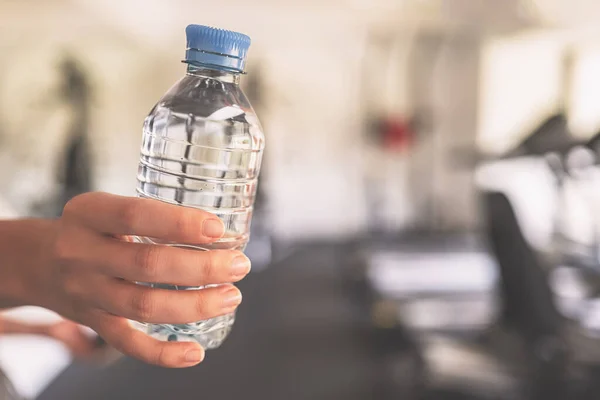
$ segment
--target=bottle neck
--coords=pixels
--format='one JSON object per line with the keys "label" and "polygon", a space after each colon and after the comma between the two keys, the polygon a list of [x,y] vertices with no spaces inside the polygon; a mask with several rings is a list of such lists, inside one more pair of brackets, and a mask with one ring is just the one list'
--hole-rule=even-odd
{"label": "bottle neck", "polygon": [[218,80],[222,82],[230,83],[239,84],[240,78],[241,73],[217,69],[198,66],[197,65],[187,64],[187,74],[200,77],[204,77]]}

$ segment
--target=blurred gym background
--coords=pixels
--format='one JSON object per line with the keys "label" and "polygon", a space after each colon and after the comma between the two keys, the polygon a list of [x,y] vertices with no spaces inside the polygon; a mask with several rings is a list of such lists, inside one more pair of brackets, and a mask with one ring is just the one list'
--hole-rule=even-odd
{"label": "blurred gym background", "polygon": [[[483,399],[597,399],[600,394],[600,33],[600,3],[590,0],[314,0],[279,2],[272,0],[103,0],[0,0],[0,217],[56,217],[70,197],[92,189],[133,196],[143,119],[155,102],[183,73],[184,27],[191,22],[246,32],[253,40],[243,84],[266,130],[267,146],[249,253],[254,272],[240,285],[245,296],[233,334],[221,349],[209,353],[203,365],[187,370],[163,370],[122,358],[100,358],[96,362],[73,360],[60,344],[36,337],[0,337],[0,366],[22,397],[44,399],[169,399],[184,398],[292,400]],[[30,321],[49,321],[57,317],[40,309],[11,309],[9,316]]]}

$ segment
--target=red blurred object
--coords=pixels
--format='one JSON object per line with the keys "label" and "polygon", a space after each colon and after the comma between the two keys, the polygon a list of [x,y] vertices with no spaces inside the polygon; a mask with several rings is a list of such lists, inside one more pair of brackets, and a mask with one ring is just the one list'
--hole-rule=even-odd
{"label": "red blurred object", "polygon": [[414,133],[408,121],[401,118],[390,118],[382,120],[381,129],[382,144],[385,150],[397,152],[402,152],[407,150],[414,141]]}

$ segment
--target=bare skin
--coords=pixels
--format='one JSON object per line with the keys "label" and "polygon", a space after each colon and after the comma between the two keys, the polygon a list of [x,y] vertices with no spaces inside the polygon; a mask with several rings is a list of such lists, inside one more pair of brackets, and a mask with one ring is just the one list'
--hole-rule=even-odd
{"label": "bare skin", "polygon": [[64,344],[75,357],[81,358],[85,358],[92,355],[95,348],[94,341],[83,332],[79,325],[71,321],[65,320],[49,324],[38,324],[26,323],[0,316],[0,335],[22,334],[29,335],[37,335],[51,338]]}
{"label": "bare skin", "polygon": [[[133,243],[124,238],[132,235],[153,237],[171,242],[191,244],[206,244],[218,240],[224,233],[223,223],[215,216],[204,211],[171,205],[151,200],[117,196],[104,193],[88,193],[74,198],[66,206],[62,217],[56,220],[34,220],[0,221],[0,307],[35,305],[50,309],[73,321],[91,327],[107,342],[123,353],[149,363],[167,367],[189,367],[203,361],[204,351],[199,344],[188,342],[160,342],[129,326],[128,319],[157,323],[186,323],[210,318],[235,311],[241,301],[241,292],[230,282],[238,282],[250,271],[250,262],[240,251],[223,250],[203,252],[166,246]],[[165,283],[190,286],[221,284],[217,287],[196,291],[174,291],[135,285],[133,281]]]}

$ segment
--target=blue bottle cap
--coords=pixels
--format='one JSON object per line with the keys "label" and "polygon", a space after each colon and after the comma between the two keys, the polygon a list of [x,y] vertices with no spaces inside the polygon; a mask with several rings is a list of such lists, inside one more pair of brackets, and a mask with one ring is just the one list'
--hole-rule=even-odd
{"label": "blue bottle cap", "polygon": [[184,62],[197,65],[240,72],[244,71],[247,52],[252,40],[246,35],[236,32],[199,25],[191,24],[186,27],[186,36],[187,40],[186,57]]}

